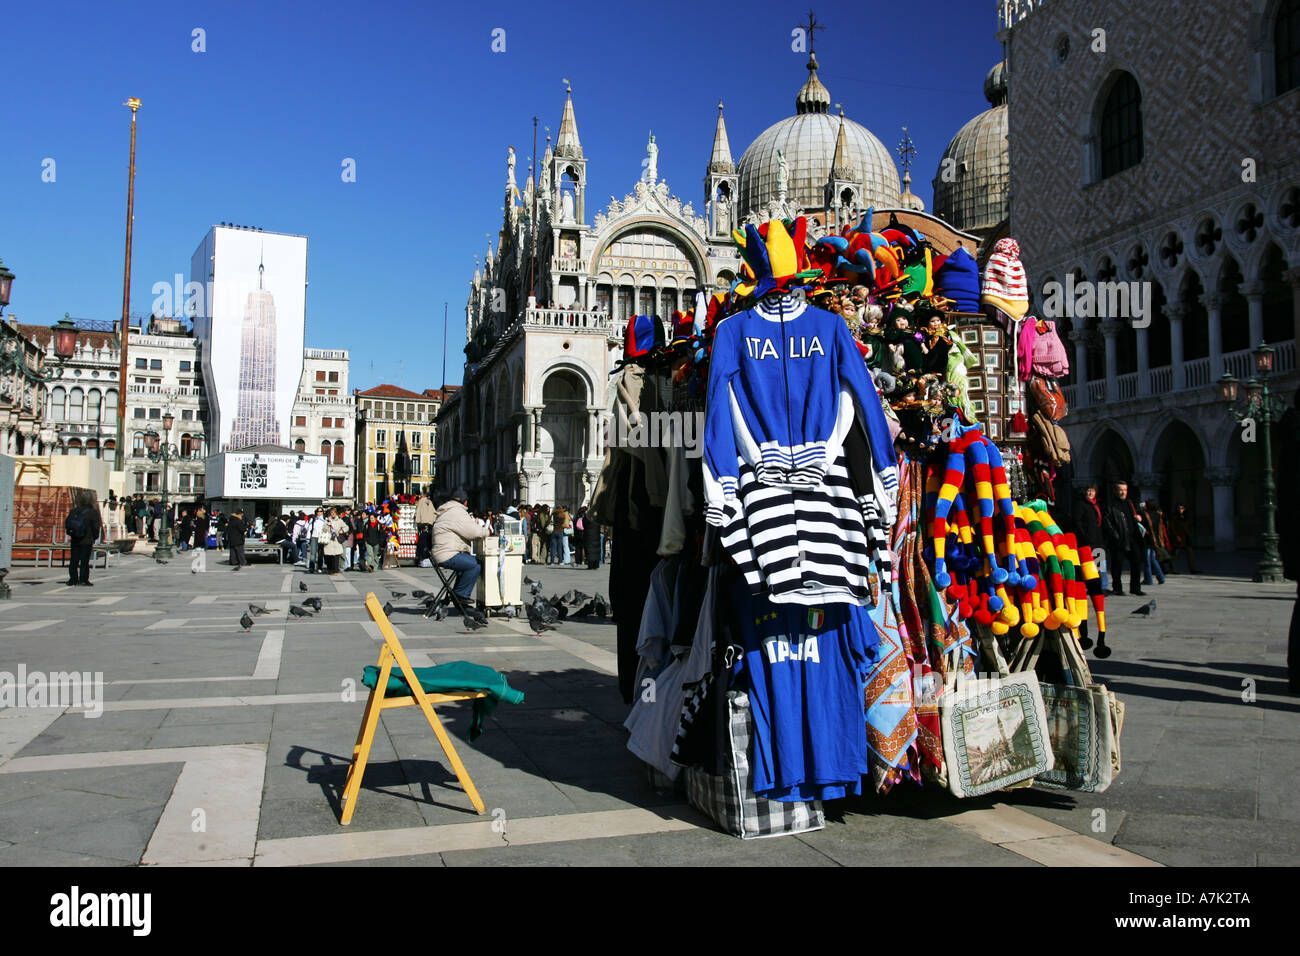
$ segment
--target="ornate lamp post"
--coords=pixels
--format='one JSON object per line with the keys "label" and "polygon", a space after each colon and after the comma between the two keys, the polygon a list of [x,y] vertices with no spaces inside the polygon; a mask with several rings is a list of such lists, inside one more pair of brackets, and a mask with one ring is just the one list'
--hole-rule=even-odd
{"label": "ornate lamp post", "polygon": [[2,314],[4,308],[8,306],[10,300],[11,288],[13,280],[16,276],[5,266],[0,258],[0,314]]}
{"label": "ornate lamp post", "polygon": [[1225,373],[1219,381],[1220,396],[1227,406],[1229,414],[1237,421],[1252,420],[1262,426],[1263,436],[1264,508],[1264,529],[1260,536],[1265,554],[1258,565],[1255,580],[1262,582],[1279,582],[1283,580],[1283,571],[1278,551],[1278,537],[1275,523],[1276,501],[1270,425],[1280,420],[1285,409],[1269,395],[1268,380],[1274,368],[1274,349],[1266,343],[1252,351],[1255,375],[1244,383],[1246,393],[1244,407],[1238,408],[1239,383],[1231,374]]}
{"label": "ornate lamp post", "polygon": [[171,460],[184,460],[194,456],[182,455],[177,446],[169,442],[169,434],[176,418],[168,411],[163,417],[164,433],[161,437],[157,432],[151,429],[144,434],[148,457],[151,462],[161,462],[163,466],[162,479],[162,526],[159,531],[158,542],[155,552],[155,560],[161,563],[173,558],[170,518],[168,467]]}

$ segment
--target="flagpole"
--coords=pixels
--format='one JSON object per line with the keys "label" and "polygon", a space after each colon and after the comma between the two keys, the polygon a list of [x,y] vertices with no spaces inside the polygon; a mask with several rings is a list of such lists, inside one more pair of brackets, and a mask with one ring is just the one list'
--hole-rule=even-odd
{"label": "flagpole", "polygon": [[444,301],[444,330],[442,352],[442,374],[439,386],[441,390],[446,385],[446,350],[447,336],[448,314],[447,310],[449,305]]}

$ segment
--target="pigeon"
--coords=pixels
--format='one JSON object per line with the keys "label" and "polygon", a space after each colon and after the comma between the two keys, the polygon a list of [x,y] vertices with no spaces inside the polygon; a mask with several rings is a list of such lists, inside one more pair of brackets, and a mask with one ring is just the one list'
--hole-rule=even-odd
{"label": "pigeon", "polygon": [[535,606],[530,604],[525,606],[526,612],[530,626],[535,633],[541,633],[553,629],[555,625],[545,620]]}
{"label": "pigeon", "polygon": [[322,611],[322,599],[318,596],[314,596],[303,601],[303,605],[311,608],[318,612]]}
{"label": "pigeon", "polygon": [[536,598],[529,606],[539,617],[548,623],[556,623],[559,619],[559,615],[554,607],[544,601],[540,598]]}
{"label": "pigeon", "polygon": [[429,593],[422,590],[414,590],[410,593],[412,597],[418,600],[430,595],[427,594]]}
{"label": "pigeon", "polygon": [[253,618],[246,612],[241,615],[240,623],[246,633],[251,628],[254,623]]}
{"label": "pigeon", "polygon": [[540,596],[543,589],[541,584],[535,581],[530,587],[530,593],[534,596]]}
{"label": "pigeon", "polygon": [[523,578],[523,583],[529,585],[536,585],[540,583],[529,577],[525,576]]}
{"label": "pigeon", "polygon": [[251,603],[247,606],[249,610],[255,617],[263,614],[269,613],[265,607]]}
{"label": "pigeon", "polygon": [[298,618],[314,616],[311,612],[302,607],[291,604],[289,608],[290,614]]}
{"label": "pigeon", "polygon": [[424,616],[427,618],[432,618],[438,621],[443,621],[446,617],[446,611],[445,606],[434,604],[428,604]]}
{"label": "pigeon", "polygon": [[1131,615],[1140,615],[1150,617],[1154,615],[1157,604],[1156,600],[1153,599],[1145,605],[1130,612]]}
{"label": "pigeon", "polygon": [[548,603],[554,610],[560,621],[564,620],[568,614],[568,609],[560,598],[553,596]]}
{"label": "pigeon", "polygon": [[382,609],[385,616],[391,616],[393,610],[393,606],[391,602],[386,602]]}
{"label": "pigeon", "polygon": [[583,604],[592,600],[592,597],[579,590],[573,592],[574,595],[572,599],[569,603],[575,605]]}
{"label": "pigeon", "polygon": [[586,617],[594,614],[594,601],[588,601],[578,610],[574,612],[574,617]]}
{"label": "pigeon", "polygon": [[390,591],[390,595],[392,599],[398,599],[402,598],[406,596],[406,592],[402,592]]}
{"label": "pigeon", "polygon": [[571,590],[565,593],[560,599],[561,602],[567,605],[579,603],[578,598],[578,592],[572,588]]}
{"label": "pigeon", "polygon": [[305,582],[298,582],[298,588],[300,592],[306,592],[309,590]]}
{"label": "pigeon", "polygon": [[488,623],[486,619],[482,619],[477,617],[466,617],[463,622],[470,631],[486,627]]}
{"label": "pigeon", "polygon": [[598,591],[593,600],[595,615],[602,618],[607,616],[610,610],[608,602]]}

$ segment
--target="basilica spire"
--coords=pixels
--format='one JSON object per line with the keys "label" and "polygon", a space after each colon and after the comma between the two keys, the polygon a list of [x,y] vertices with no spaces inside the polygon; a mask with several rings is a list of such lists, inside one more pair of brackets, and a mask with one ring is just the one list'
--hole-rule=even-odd
{"label": "basilica spire", "polygon": [[845,131],[844,114],[841,107],[839,114],[840,121],[832,164],[831,174],[833,179],[842,180],[857,180],[857,174],[851,165]]}
{"label": "basilica spire", "polygon": [[797,28],[805,32],[809,45],[810,58],[806,66],[810,75],[796,97],[796,110],[798,114],[813,113],[827,113],[831,104],[831,97],[827,89],[820,80],[817,74],[818,63],[815,54],[815,45],[816,31],[826,29],[816,21],[814,14],[810,10],[808,23]]}
{"label": "basilica spire", "polygon": [[566,83],[566,99],[555,149],[556,155],[572,158],[582,158],[582,150],[579,138],[572,98],[571,86]]}
{"label": "basilica spire", "polygon": [[723,115],[723,104],[720,99],[718,106],[718,116],[716,126],[711,159],[708,168],[709,173],[731,173],[735,171],[735,167],[730,151],[728,138]]}

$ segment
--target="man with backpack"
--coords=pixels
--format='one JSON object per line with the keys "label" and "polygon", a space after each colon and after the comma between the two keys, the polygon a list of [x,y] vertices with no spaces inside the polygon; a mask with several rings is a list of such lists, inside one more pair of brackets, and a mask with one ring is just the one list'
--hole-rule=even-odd
{"label": "man with backpack", "polygon": [[70,576],[67,586],[93,586],[89,579],[89,569],[93,546],[100,536],[102,525],[94,493],[79,490],[74,493],[73,506],[65,520],[65,529],[70,545],[69,570]]}

